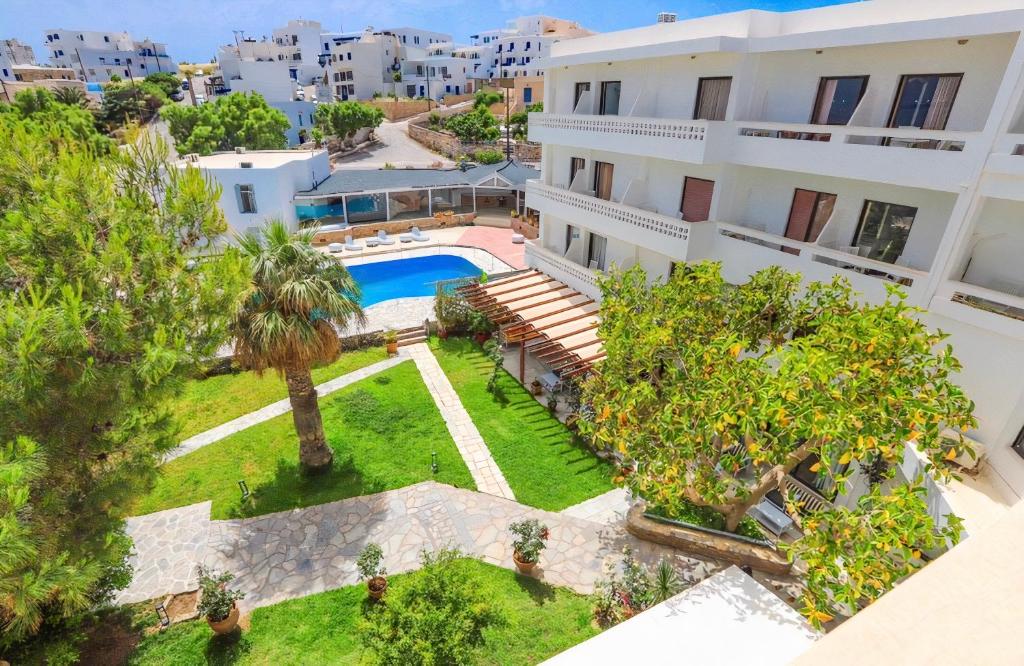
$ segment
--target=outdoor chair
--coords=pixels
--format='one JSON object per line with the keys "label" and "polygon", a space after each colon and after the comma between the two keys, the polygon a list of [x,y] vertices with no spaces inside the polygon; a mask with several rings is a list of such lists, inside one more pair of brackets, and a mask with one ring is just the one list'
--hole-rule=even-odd
{"label": "outdoor chair", "polygon": [[413,237],[411,233],[404,233],[399,236],[399,241],[404,244],[413,242]]}
{"label": "outdoor chair", "polygon": [[429,236],[422,233],[418,227],[414,226],[411,230],[410,234],[413,240],[419,242],[424,242],[429,240]]}
{"label": "outdoor chair", "polygon": [[364,248],[362,246],[354,242],[352,235],[346,235],[344,249],[348,251],[360,251]]}
{"label": "outdoor chair", "polygon": [[334,242],[327,246],[329,252],[334,253],[342,252],[344,246],[340,243]]}
{"label": "outdoor chair", "polygon": [[393,245],[395,242],[395,240],[389,237],[385,230],[381,229],[382,230],[378,230],[377,237],[377,242],[381,245]]}

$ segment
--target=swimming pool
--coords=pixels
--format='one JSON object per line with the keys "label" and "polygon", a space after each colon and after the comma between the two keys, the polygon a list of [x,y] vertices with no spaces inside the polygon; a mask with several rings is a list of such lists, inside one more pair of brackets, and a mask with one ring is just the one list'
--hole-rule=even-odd
{"label": "swimming pool", "polygon": [[362,264],[348,267],[349,272],[360,285],[362,292],[361,305],[365,307],[391,299],[411,297],[431,296],[435,295],[435,283],[440,280],[479,276],[482,272],[477,266],[462,257],[451,255],[432,255],[428,256]]}

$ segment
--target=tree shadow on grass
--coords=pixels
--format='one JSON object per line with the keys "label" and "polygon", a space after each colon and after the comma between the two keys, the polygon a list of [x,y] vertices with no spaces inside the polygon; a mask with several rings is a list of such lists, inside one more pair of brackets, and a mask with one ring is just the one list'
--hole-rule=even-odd
{"label": "tree shadow on grass", "polygon": [[543,605],[546,603],[555,601],[555,591],[551,586],[535,578],[516,572],[514,577],[516,582],[522,590],[528,593],[535,605]]}
{"label": "tree shadow on grass", "polygon": [[204,651],[206,663],[212,665],[226,665],[235,663],[251,651],[251,643],[241,629],[236,627],[235,631],[222,635],[214,635],[208,641]]}
{"label": "tree shadow on grass", "polygon": [[243,518],[345,499],[351,497],[377,493],[385,489],[379,480],[367,481],[350,456],[341,460],[336,457],[330,471],[310,476],[302,473],[297,463],[279,459],[274,478],[253,489],[249,498],[231,509],[231,518]]}

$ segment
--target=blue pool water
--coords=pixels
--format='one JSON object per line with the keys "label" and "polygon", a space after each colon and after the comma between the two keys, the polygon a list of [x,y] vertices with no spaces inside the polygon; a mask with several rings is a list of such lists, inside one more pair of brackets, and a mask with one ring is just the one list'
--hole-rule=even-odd
{"label": "blue pool water", "polygon": [[435,292],[435,281],[465,277],[480,276],[481,270],[464,258],[451,255],[434,255],[428,256],[363,264],[349,267],[348,270],[361,287],[362,292],[361,305],[365,307],[387,300],[408,297],[433,296]]}

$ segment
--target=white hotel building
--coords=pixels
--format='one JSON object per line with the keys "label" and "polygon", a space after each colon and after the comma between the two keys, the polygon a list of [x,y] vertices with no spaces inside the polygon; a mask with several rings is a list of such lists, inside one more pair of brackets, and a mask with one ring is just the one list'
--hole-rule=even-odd
{"label": "white hotel building", "polygon": [[56,29],[46,30],[45,39],[51,65],[73,69],[82,81],[106,83],[115,75],[124,79],[135,78],[144,78],[148,75],[159,72],[169,72],[177,74],[178,68],[167,52],[166,44],[155,42],[149,39],[136,40],[128,32],[109,32]]}
{"label": "white hotel building", "polygon": [[[734,283],[772,264],[802,273],[806,280],[828,280],[838,272],[870,300],[884,297],[886,284],[901,283],[929,326],[946,331],[964,369],[959,381],[977,405],[978,428],[968,434],[983,446],[984,459],[961,484],[942,489],[937,511],[953,510],[967,519],[968,532],[987,524],[1024,494],[1024,153],[1024,8],[1018,0],[864,2],[789,13],[744,11],[554,43],[545,70],[545,113],[530,116],[530,139],[543,143],[542,178],[528,184],[527,205],[541,212],[541,237],[527,246],[527,263],[596,298],[595,271],[641,264],[653,279],[667,276],[675,262],[715,259]],[[903,472],[913,473],[917,459],[907,459]]]}

